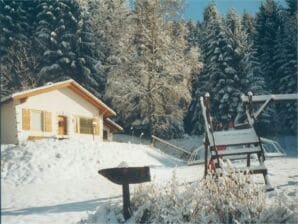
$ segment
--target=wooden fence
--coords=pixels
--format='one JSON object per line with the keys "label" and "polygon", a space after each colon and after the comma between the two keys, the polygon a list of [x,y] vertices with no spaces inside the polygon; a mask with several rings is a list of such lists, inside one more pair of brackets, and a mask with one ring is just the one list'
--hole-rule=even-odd
{"label": "wooden fence", "polygon": [[172,144],[167,141],[160,138],[156,136],[152,135],[152,146],[159,149],[165,153],[173,156],[180,159],[187,160],[188,160],[191,154],[191,152],[187,150]]}

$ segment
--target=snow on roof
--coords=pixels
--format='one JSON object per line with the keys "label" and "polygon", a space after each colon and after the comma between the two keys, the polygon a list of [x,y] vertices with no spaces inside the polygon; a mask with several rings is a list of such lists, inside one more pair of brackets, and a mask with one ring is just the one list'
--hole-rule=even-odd
{"label": "snow on roof", "polygon": [[68,80],[54,83],[49,83],[43,86],[23,91],[15,93],[7,97],[5,97],[1,99],[1,103],[7,102],[8,101],[12,99],[16,100],[33,96],[43,93],[48,92],[55,90],[64,88],[68,88],[75,92],[75,93],[79,95],[96,107],[105,115],[103,116],[111,116],[116,115],[116,112],[109,107],[99,99],[82,86],[72,79]]}

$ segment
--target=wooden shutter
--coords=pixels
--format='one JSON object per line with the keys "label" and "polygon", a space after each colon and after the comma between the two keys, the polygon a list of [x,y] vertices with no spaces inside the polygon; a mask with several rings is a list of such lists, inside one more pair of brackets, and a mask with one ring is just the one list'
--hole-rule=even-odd
{"label": "wooden shutter", "polygon": [[94,121],[96,122],[96,126],[94,128],[94,133],[95,135],[99,135],[99,120],[95,119]]}
{"label": "wooden shutter", "polygon": [[80,123],[80,119],[77,115],[75,118],[76,125],[75,123],[75,131],[76,133],[80,133],[80,126],[79,128]]}
{"label": "wooden shutter", "polygon": [[44,125],[45,123],[44,130],[46,132],[51,132],[52,130],[52,117],[51,112],[48,112],[44,111]]}
{"label": "wooden shutter", "polygon": [[30,130],[30,110],[28,109],[22,109],[22,129],[25,130]]}

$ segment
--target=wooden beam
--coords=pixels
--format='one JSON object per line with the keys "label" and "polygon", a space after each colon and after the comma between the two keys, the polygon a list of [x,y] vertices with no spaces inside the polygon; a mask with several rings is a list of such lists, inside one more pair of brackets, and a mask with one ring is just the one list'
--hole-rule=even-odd
{"label": "wooden beam", "polygon": [[118,132],[123,131],[123,128],[115,122],[108,118],[104,119],[104,126],[108,127],[112,132]]}
{"label": "wooden beam", "polygon": [[152,137],[153,139],[163,143],[170,146],[179,151],[185,153],[189,155],[191,155],[191,153],[182,148],[181,148],[170,143],[164,140],[159,138],[156,136],[152,135]]}
{"label": "wooden beam", "polygon": [[43,86],[35,89],[22,92],[21,93],[13,94],[12,98],[15,100],[22,99],[22,98],[26,98],[40,94],[49,92],[53,90],[64,88],[70,85],[70,81],[59,84],[54,84],[47,86]]}
{"label": "wooden beam", "polygon": [[[294,94],[282,94],[266,95],[262,95],[252,96],[252,101],[255,102],[264,102],[270,99],[273,101],[287,101],[298,100],[298,94],[296,93]],[[244,95],[242,95],[241,98],[242,102],[249,102],[248,96]]]}

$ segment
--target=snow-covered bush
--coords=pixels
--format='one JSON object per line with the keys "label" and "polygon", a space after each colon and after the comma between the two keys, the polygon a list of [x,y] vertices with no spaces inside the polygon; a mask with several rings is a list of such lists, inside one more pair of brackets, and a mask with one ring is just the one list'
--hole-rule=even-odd
{"label": "snow-covered bush", "polygon": [[200,181],[190,185],[178,186],[174,174],[171,182],[165,186],[141,185],[136,191],[132,201],[133,210],[136,210],[132,218],[134,222],[173,223],[194,222],[205,223],[214,222],[218,223],[245,222],[256,222],[265,206],[265,195],[262,189],[254,183],[249,175],[231,173],[229,176],[225,176],[215,179],[210,176]]}
{"label": "snow-covered bush", "polygon": [[[174,173],[171,181],[164,185],[146,184],[141,184],[135,188],[131,201],[132,216],[126,223],[298,223],[298,205],[296,202],[297,197],[291,200],[289,197],[277,191],[266,195],[263,186],[255,183],[252,176],[236,173],[232,173],[215,179],[210,175],[199,181],[188,184],[179,184]],[[114,204],[104,208],[101,206],[94,215],[90,215],[87,220],[83,220],[79,223],[99,223],[104,222],[108,223],[113,222],[123,223],[125,222],[121,213],[121,203]]]}

